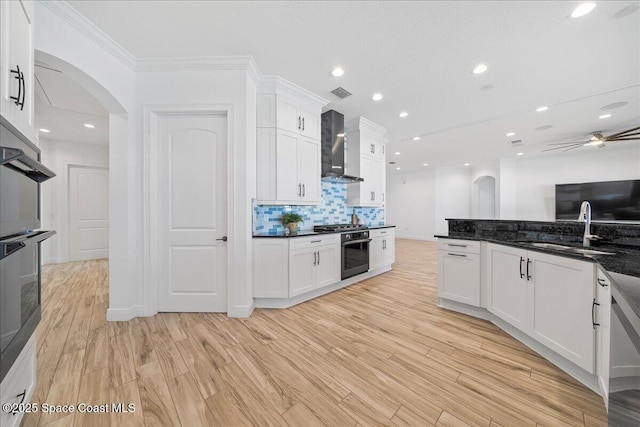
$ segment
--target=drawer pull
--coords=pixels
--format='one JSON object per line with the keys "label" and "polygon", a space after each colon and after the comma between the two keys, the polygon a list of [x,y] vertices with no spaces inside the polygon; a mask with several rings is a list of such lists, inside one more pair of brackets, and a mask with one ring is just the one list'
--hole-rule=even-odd
{"label": "drawer pull", "polygon": [[323,240],[314,240],[309,243],[319,243]]}
{"label": "drawer pull", "polygon": [[450,244],[449,242],[448,246],[456,247],[460,247],[465,248],[467,247],[467,245],[459,244]]}
{"label": "drawer pull", "polygon": [[461,257],[465,257],[466,259],[467,255],[461,254],[452,253],[448,253],[448,255],[452,256]]}
{"label": "drawer pull", "polygon": [[595,321],[595,307],[601,305],[595,301],[597,300],[595,299],[593,300],[592,309],[592,321],[593,329],[597,328],[595,327],[601,325]]}
{"label": "drawer pull", "polygon": [[603,287],[607,287],[608,285],[607,281],[599,278],[597,280],[599,284]]}

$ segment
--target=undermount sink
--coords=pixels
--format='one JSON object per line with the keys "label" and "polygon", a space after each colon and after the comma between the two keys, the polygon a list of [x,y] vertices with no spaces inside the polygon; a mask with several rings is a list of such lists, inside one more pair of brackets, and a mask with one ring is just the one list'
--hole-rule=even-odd
{"label": "undermount sink", "polygon": [[615,253],[602,251],[586,248],[569,246],[551,243],[543,242],[527,242],[531,245],[537,247],[548,249],[567,251],[579,253],[586,255],[615,255]]}
{"label": "undermount sink", "polygon": [[569,248],[574,252],[576,252],[581,253],[585,255],[615,255],[615,253],[595,250],[584,248]]}
{"label": "undermount sink", "polygon": [[551,243],[541,242],[532,242],[528,244],[530,244],[533,246],[543,248],[559,250],[568,250],[572,249],[572,247],[568,246]]}

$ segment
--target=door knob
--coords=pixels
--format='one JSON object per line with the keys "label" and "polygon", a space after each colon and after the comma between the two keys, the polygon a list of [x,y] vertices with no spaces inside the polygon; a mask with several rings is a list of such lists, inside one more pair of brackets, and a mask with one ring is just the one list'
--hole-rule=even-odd
{"label": "door knob", "polygon": [[215,240],[219,241],[223,241],[225,242],[229,239],[228,238],[227,236],[223,236],[223,237]]}

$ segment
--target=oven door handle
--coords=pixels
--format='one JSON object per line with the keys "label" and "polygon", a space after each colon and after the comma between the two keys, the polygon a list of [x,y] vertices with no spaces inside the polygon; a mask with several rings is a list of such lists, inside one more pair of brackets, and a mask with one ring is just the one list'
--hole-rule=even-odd
{"label": "oven door handle", "polygon": [[42,242],[57,233],[54,231],[37,231],[31,233],[1,240],[0,241],[0,260],[5,258],[23,248],[29,245]]}
{"label": "oven door handle", "polygon": [[341,244],[343,245],[341,246],[346,246],[350,244],[367,243],[372,241],[372,239],[360,239],[362,240],[346,241]]}
{"label": "oven door handle", "polygon": [[[56,174],[41,163],[25,154],[23,150],[9,147],[0,147],[0,164],[26,176],[34,181],[40,183],[56,176]],[[24,169],[15,165],[11,164],[11,162],[19,162],[28,168]]]}

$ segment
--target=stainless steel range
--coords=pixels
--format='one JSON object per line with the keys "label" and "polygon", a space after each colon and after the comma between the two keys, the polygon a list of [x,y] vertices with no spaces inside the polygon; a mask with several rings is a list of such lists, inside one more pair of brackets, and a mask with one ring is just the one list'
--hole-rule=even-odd
{"label": "stainless steel range", "polygon": [[361,224],[334,224],[336,225],[315,226],[314,231],[320,233],[341,233],[341,280],[369,271],[369,245],[371,241],[367,227]]}

